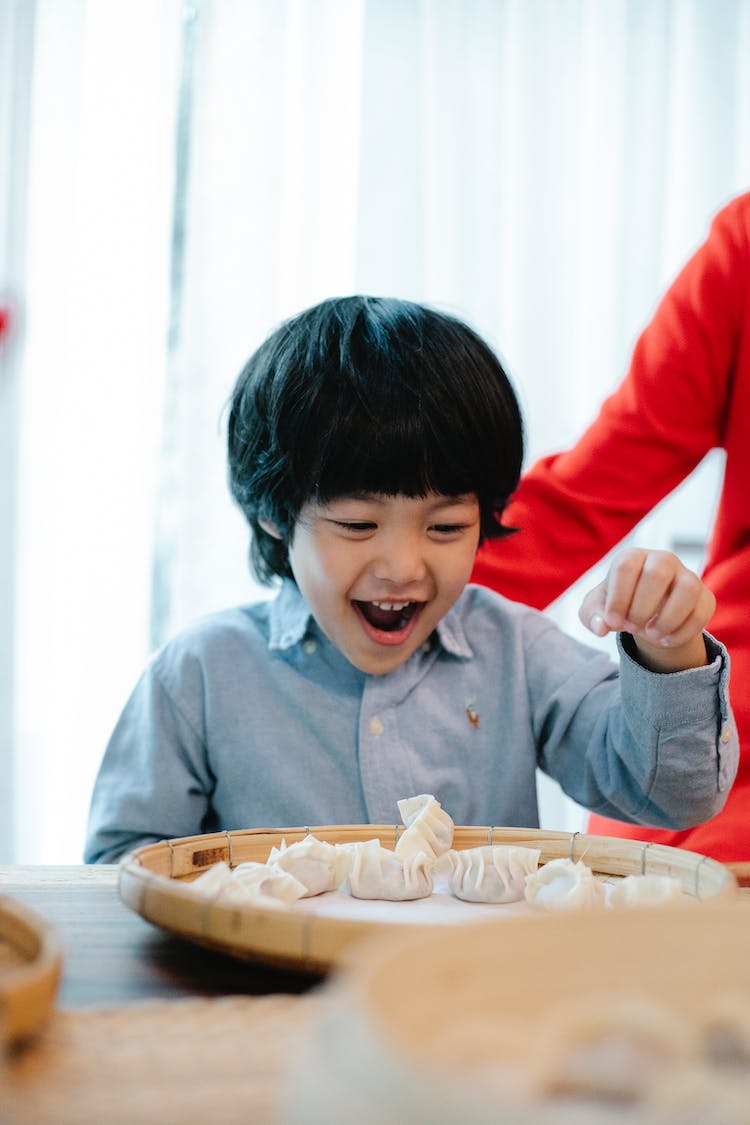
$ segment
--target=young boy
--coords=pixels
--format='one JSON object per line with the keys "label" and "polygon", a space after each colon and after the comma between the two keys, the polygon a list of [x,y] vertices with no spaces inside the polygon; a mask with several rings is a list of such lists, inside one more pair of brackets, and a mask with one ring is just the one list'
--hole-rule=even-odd
{"label": "young boy", "polygon": [[671,553],[626,550],[582,605],[581,618],[597,635],[619,629],[620,673],[607,656],[564,635],[543,615],[467,583],[480,541],[509,534],[498,519],[520,476],[523,440],[517,401],[498,359],[474,332],[455,319],[407,302],[364,296],[325,301],[279,327],[249,360],[233,392],[228,439],[231,490],[252,528],[252,561],[261,580],[282,582],[273,600],[211,615],[165,646],[153,659],[124,709],[107,749],[93,793],[86,860],[110,862],[144,842],[223,829],[395,821],[397,799],[419,792],[433,792],[457,823],[537,826],[536,768],[541,766],[576,801],[597,812],[638,823],[678,828],[709,818],[722,807],[737,768],[737,744],[727,696],[728,662],[724,647],[702,631],[714,608],[713,596]]}

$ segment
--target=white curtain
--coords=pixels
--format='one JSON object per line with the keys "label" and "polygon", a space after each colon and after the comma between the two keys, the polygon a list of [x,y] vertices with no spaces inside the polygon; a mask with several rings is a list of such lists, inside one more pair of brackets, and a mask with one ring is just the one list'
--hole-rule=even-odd
{"label": "white curtain", "polygon": [[80,862],[87,803],[102,744],[148,652],[152,560],[162,427],[166,326],[168,314],[175,113],[181,4],[133,0],[127,4],[78,0],[20,0],[2,5],[4,30],[23,37],[32,11],[32,45],[26,96],[12,109],[28,126],[2,177],[19,174],[16,160],[25,162],[25,192],[16,198],[10,226],[24,242],[23,255],[3,257],[3,281],[15,314],[16,332],[8,342],[3,374],[14,401],[16,506],[4,519],[1,550],[10,556],[11,588],[1,592],[15,609],[12,629],[1,631],[0,644],[12,650],[13,694],[0,700],[10,718],[0,777],[13,779],[4,801],[5,824],[13,827],[10,857],[18,862]]}
{"label": "white curtain", "polygon": [[[247,574],[247,532],[227,496],[222,409],[242,363],[277,321],[326,296],[362,290],[430,302],[465,317],[497,347],[515,381],[527,418],[529,459],[573,440],[623,373],[632,344],[664,287],[705,232],[711,213],[750,183],[750,0],[201,0],[184,9],[176,3],[37,0],[35,17],[23,338],[15,342],[20,393],[19,513],[14,535],[15,669],[13,757],[16,861],[78,860],[91,781],[110,727],[151,647],[204,611],[263,595]],[[710,464],[640,532],[654,542],[700,541],[710,520],[719,464]],[[580,827],[580,812],[545,785],[542,810],[546,826]],[[554,613],[575,630],[571,598]]]}

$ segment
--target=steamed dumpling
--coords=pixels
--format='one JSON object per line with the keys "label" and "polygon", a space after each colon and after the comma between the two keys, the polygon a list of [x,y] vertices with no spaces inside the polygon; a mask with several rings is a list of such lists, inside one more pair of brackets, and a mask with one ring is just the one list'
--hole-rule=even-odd
{"label": "steamed dumpling", "polygon": [[222,862],[214,865],[188,885],[200,894],[222,903],[232,902],[245,903],[251,901],[258,905],[288,905],[303,897],[306,891],[305,886],[292,876],[279,868],[259,863],[245,863],[232,870],[226,863]]}
{"label": "steamed dumpling", "polygon": [[304,839],[287,846],[283,840],[279,849],[272,847],[268,862],[287,872],[304,885],[306,898],[330,891],[336,890],[344,880],[351,864],[351,856],[346,850],[309,835]]}
{"label": "steamed dumpling", "polygon": [[261,895],[288,904],[295,902],[306,894],[306,887],[292,875],[273,864],[264,864],[256,862],[247,862],[239,865],[233,870],[233,879],[251,897]]}
{"label": "steamed dumpling", "polygon": [[377,839],[344,845],[351,855],[351,866],[344,887],[354,897],[364,899],[379,899],[393,901],[412,900],[429,896],[433,891],[432,860],[423,853],[405,859],[382,847]]}
{"label": "steamed dumpling", "polygon": [[522,900],[524,896],[526,877],[537,870],[540,850],[506,845],[489,845],[463,850],[450,850],[442,858],[439,865],[440,871],[447,876],[450,891],[457,898],[471,902],[507,903]]}
{"label": "steamed dumpling", "polygon": [[397,842],[394,853],[405,861],[421,853],[433,861],[437,859],[451,848],[454,832],[454,821],[432,795],[423,794],[398,801],[398,809],[406,829]]}
{"label": "steamed dumpling", "polygon": [[205,896],[213,896],[218,894],[222,888],[232,884],[232,872],[227,863],[222,861],[213,865],[188,884],[191,890],[194,890]]}
{"label": "steamed dumpling", "polygon": [[619,906],[652,905],[681,900],[683,896],[681,883],[671,876],[650,874],[629,875],[609,887],[607,901],[610,906]]}
{"label": "steamed dumpling", "polygon": [[552,910],[560,910],[603,905],[606,895],[604,884],[596,879],[592,870],[581,861],[575,862],[569,859],[559,858],[548,862],[537,871],[526,878],[525,898],[531,904]]}
{"label": "steamed dumpling", "polygon": [[676,1070],[684,1073],[696,1063],[694,1037],[684,1021],[662,1004],[637,991],[630,995],[591,996],[547,1011],[540,1027],[532,1062],[533,1083],[543,1095],[631,1107],[636,1113],[627,1113],[625,1120],[652,1121],[651,1116],[637,1113],[651,1089],[665,1073]]}

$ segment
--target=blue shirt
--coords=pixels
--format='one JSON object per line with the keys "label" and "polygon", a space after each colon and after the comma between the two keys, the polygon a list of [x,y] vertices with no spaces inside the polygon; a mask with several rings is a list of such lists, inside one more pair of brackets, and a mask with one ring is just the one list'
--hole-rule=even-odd
{"label": "blue shirt", "polygon": [[457,823],[537,827],[536,768],[546,770],[575,801],[601,814],[662,827],[682,828],[709,818],[721,809],[737,768],[738,746],[728,700],[728,655],[708,634],[709,666],[668,674],[651,673],[635,661],[620,638],[620,671],[605,654],[562,633],[546,616],[478,586],[468,586],[427,643],[396,670],[380,676],[362,673],[325,637],[293,582],[285,581],[275,599],[210,615],[168,643],[150,662],[122,713],[104,755],[93,793],[85,859],[107,863],[143,843],[223,829],[398,821],[397,800],[420,793],[434,793]]}

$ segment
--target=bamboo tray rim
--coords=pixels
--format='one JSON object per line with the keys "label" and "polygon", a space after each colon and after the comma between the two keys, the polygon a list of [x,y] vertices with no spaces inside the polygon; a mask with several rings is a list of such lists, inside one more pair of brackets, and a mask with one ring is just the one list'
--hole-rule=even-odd
{"label": "bamboo tray rim", "polygon": [[[265,863],[270,847],[285,840],[288,845],[309,835],[333,843],[379,839],[383,846],[392,850],[404,829],[404,825],[328,825],[241,829],[170,839],[142,846],[120,860],[117,889],[124,904],[155,925],[188,940],[244,960],[256,960],[297,970],[324,973],[346,958],[348,949],[359,939],[395,928],[387,921],[358,918],[354,909],[351,918],[318,915],[290,907],[277,909],[203,899],[185,888],[199,874],[222,860],[232,867],[252,859]],[[679,879],[685,892],[698,900],[730,900],[738,895],[737,879],[726,866],[704,855],[654,843],[587,834],[518,827],[456,825],[452,847],[460,849],[494,843],[539,848],[541,865],[557,858],[581,859],[598,874],[610,876],[633,874],[668,874]],[[403,923],[411,930],[434,928],[421,923]]]}
{"label": "bamboo tray rim", "polygon": [[0,968],[0,1042],[12,1044],[29,1038],[39,1030],[50,1014],[57,994],[63,961],[62,940],[57,930],[47,919],[25,904],[6,894],[0,894],[0,939],[23,958],[21,963]]}

